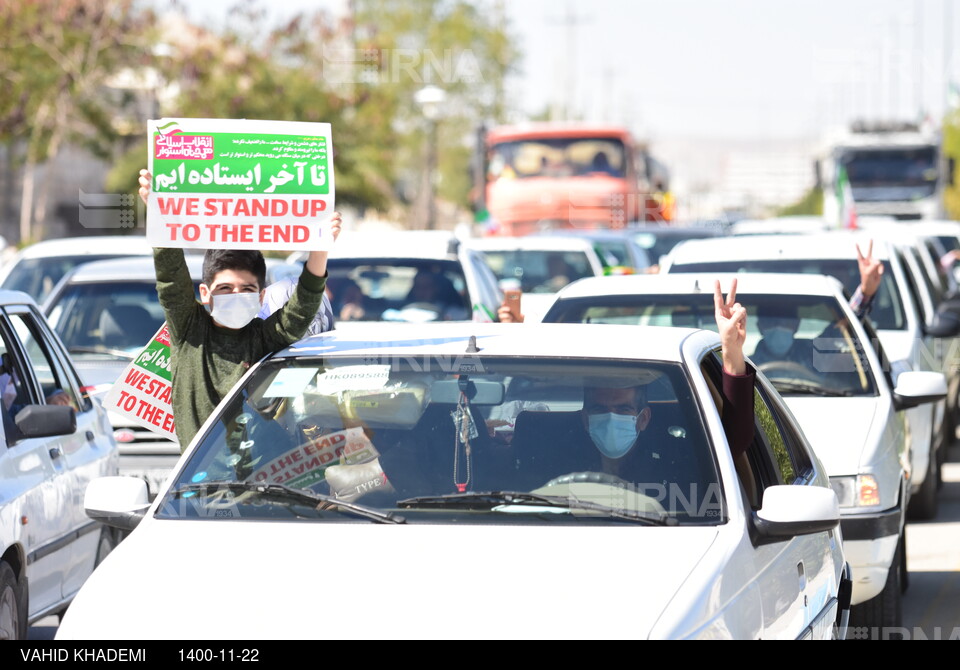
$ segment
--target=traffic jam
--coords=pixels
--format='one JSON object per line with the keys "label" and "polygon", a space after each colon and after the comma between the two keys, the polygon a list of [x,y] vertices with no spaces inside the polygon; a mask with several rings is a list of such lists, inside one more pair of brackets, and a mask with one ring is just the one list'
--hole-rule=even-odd
{"label": "traffic jam", "polygon": [[[931,550],[914,543],[926,529],[945,538],[956,507],[954,449],[960,424],[960,224],[945,207],[956,169],[939,135],[913,123],[854,122],[817,160],[817,211],[698,217],[673,185],[670,165],[631,124],[571,119],[489,123],[474,134],[470,220],[443,217],[445,178],[433,179],[416,226],[373,219],[352,205],[357,182],[335,122],[184,114],[138,117],[147,141],[129,172],[141,226],[28,239],[4,251],[0,272],[0,391],[4,445],[0,457],[0,639],[70,644],[79,657],[24,647],[23,661],[151,661],[155,642],[176,642],[174,662],[270,661],[268,641],[330,638],[324,610],[335,611],[336,639],[960,639],[960,629],[922,614],[923,603],[949,600],[949,571],[925,582]],[[420,89],[418,114],[435,125],[429,106],[444,93]]]}

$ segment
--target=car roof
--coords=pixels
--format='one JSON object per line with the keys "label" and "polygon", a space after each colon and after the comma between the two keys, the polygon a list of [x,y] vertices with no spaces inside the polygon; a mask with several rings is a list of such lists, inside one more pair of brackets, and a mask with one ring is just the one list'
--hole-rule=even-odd
{"label": "car roof", "polygon": [[468,239],[463,242],[465,247],[482,251],[542,250],[547,251],[581,251],[587,253],[591,252],[593,248],[590,241],[579,237],[567,236],[549,236],[530,235],[526,236],[500,236]]}
{"label": "car roof", "polygon": [[776,233],[808,233],[826,231],[831,228],[833,224],[823,217],[815,216],[792,216],[788,217],[778,217],[766,219],[746,219],[738,221],[730,225],[729,234],[734,235],[746,235]]}
{"label": "car roof", "polygon": [[556,300],[619,295],[654,294],[662,293],[687,295],[702,293],[714,294],[714,281],[719,280],[725,297],[734,277],[738,281],[737,294],[818,295],[833,296],[842,289],[842,284],[833,277],[815,274],[769,273],[679,273],[671,274],[629,275],[602,277],[590,277],[577,280],[560,290]]}
{"label": "car roof", "polygon": [[[459,245],[459,239],[452,231],[436,230],[378,230],[376,231],[345,231],[340,234],[329,252],[329,259],[348,258],[401,258],[439,260],[455,260],[457,256],[456,250]],[[296,252],[288,257],[288,261],[305,261],[308,252]]]}
{"label": "car roof", "polygon": [[498,126],[487,131],[487,140],[488,144],[510,141],[521,141],[529,139],[552,138],[572,138],[576,139],[602,137],[618,137],[626,140],[632,137],[631,132],[626,127],[612,124],[591,124],[576,122],[526,122],[521,124]]}
{"label": "car roof", "polygon": [[534,236],[579,238],[589,240],[609,240],[622,241],[627,244],[636,244],[632,238],[630,229],[609,230],[601,229],[564,229],[562,230],[550,230],[537,232]]}
{"label": "car roof", "polygon": [[[70,283],[79,283],[117,281],[156,281],[156,274],[153,257],[133,257],[104,260],[85,263],[78,266],[65,277],[64,281]],[[192,280],[199,281],[202,277],[203,256],[199,255],[186,254],[185,257]]]}
{"label": "car roof", "polygon": [[868,232],[838,231],[804,234],[775,234],[749,235],[687,240],[680,243],[672,249],[668,256],[670,266],[694,263],[721,262],[733,260],[811,259],[845,259],[856,260],[856,245],[865,253],[870,241],[874,239],[873,256],[880,260],[888,260],[890,253],[888,242],[876,238]]}
{"label": "car roof", "polygon": [[88,236],[53,239],[37,242],[25,247],[18,252],[19,258],[34,258],[58,256],[95,255],[109,254],[126,255],[152,255],[152,247],[144,235],[115,235],[113,236]]}
{"label": "car roof", "polygon": [[647,326],[594,324],[537,324],[533,327],[516,324],[478,323],[456,323],[404,324],[356,322],[348,333],[340,333],[336,330],[306,338],[277,354],[279,358],[311,356],[326,357],[337,355],[352,356],[411,356],[434,355],[469,357],[468,349],[471,336],[475,337],[480,356],[533,357],[560,357],[565,358],[655,360],[679,363],[684,342],[690,338],[702,338],[703,347],[720,343],[716,334],[695,329]]}
{"label": "car roof", "polygon": [[21,291],[0,289],[0,305],[9,305],[24,304],[37,306],[36,301],[29,295]]}

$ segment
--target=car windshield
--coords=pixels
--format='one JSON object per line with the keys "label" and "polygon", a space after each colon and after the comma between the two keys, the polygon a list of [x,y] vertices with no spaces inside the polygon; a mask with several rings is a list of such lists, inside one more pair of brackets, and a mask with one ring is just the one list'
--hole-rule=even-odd
{"label": "car windshield", "polygon": [[591,176],[604,175],[623,178],[626,170],[626,153],[624,145],[620,138],[540,138],[500,143],[492,147],[488,166],[488,175],[490,179],[513,178]]}
{"label": "car windshield", "polygon": [[472,319],[472,310],[466,282],[460,263],[456,261],[424,261],[418,260],[341,258],[329,260],[327,285],[335,316],[340,321],[356,320],[414,322],[439,321],[468,321]]}
{"label": "car windshield", "polygon": [[[417,522],[500,524],[715,524],[725,517],[715,464],[697,402],[680,364],[533,359],[427,358],[399,355],[389,358],[287,358],[268,361],[235,391],[183,466],[158,513],[165,518],[298,518],[323,521],[357,520],[358,516],[329,503],[330,496]],[[603,457],[597,445],[619,441],[625,434],[629,450],[618,458]]]}
{"label": "car windshield", "polygon": [[[154,281],[96,282],[68,284],[58,294],[55,301],[47,306],[48,320],[69,351],[78,357],[114,352],[136,353],[146,345],[164,322],[164,316]],[[198,281],[194,289],[198,291]]]}
{"label": "car windshield", "polygon": [[520,281],[521,290],[526,293],[554,293],[567,284],[578,279],[595,275],[586,252],[580,251],[520,250],[489,250],[482,252],[498,280],[507,279],[516,279]]}
{"label": "car windshield", "polygon": [[[764,372],[783,395],[806,395],[871,396],[876,394],[876,383],[862,344],[835,298],[815,296],[737,294],[738,302],[744,306],[748,313],[747,334],[744,351],[759,369]],[[630,324],[701,328],[717,331],[712,294],[636,295],[570,299],[554,305],[543,322]]]}
{"label": "car windshield", "polygon": [[96,261],[117,258],[118,254],[81,254],[22,259],[12,268],[0,287],[7,290],[16,290],[24,292],[31,296],[39,305],[44,301],[59,281],[70,271],[81,264]]}
{"label": "car windshield", "polygon": [[[727,273],[748,272],[822,274],[834,277],[842,283],[845,290],[852,296],[861,281],[856,260],[810,258],[806,259],[755,260],[743,260],[674,264],[669,268],[669,273]],[[881,283],[868,316],[877,330],[906,330],[907,325],[900,293],[889,261],[884,261]]]}
{"label": "car windshield", "polygon": [[666,255],[679,243],[688,239],[695,239],[716,236],[711,230],[700,230],[692,229],[688,230],[672,229],[665,231],[654,231],[650,230],[632,233],[632,237],[635,243],[646,251],[653,262],[658,262],[660,258]]}
{"label": "car windshield", "polygon": [[938,177],[938,171],[936,150],[932,147],[918,147],[881,150],[871,149],[860,150],[852,149],[845,150],[840,160],[845,167],[851,185],[856,189],[860,187],[905,186],[922,188],[924,193],[932,194]]}

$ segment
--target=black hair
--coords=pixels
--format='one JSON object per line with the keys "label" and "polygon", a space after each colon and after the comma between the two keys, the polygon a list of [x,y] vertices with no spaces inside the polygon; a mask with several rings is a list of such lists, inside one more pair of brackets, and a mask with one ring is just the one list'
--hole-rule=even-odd
{"label": "black hair", "polygon": [[205,252],[202,269],[202,282],[210,287],[216,275],[224,270],[243,271],[249,272],[256,277],[259,289],[264,289],[266,284],[266,266],[263,254],[257,250],[210,249]]}

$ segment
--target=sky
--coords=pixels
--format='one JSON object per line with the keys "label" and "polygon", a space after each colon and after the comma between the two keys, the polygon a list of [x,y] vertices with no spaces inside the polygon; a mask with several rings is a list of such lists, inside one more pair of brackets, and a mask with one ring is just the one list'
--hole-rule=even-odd
{"label": "sky", "polygon": [[[770,196],[786,204],[800,198],[813,182],[813,160],[824,151],[825,140],[857,119],[918,121],[926,116],[938,122],[947,104],[948,81],[960,81],[960,4],[953,0],[622,0],[474,0],[493,16],[501,5],[507,28],[523,56],[517,74],[510,79],[507,98],[513,104],[509,121],[517,122],[548,109],[588,121],[609,122],[626,126],[671,170],[671,187],[686,197],[690,216],[731,208],[730,202]],[[349,0],[286,0],[269,4],[270,20],[277,21],[298,11],[322,9],[342,15]],[[215,24],[224,20],[235,0],[206,0],[190,4],[192,16]],[[725,192],[723,203],[713,196]]]}
{"label": "sky", "polygon": [[[949,44],[950,64],[945,65],[946,17],[956,33],[960,12],[952,0],[810,0],[800,3],[757,0],[505,0],[507,25],[523,55],[520,72],[511,82],[511,99],[516,101],[515,118],[551,108],[571,112],[585,119],[624,123],[648,138],[764,139],[809,137],[858,116],[917,119],[922,111],[938,117],[944,106],[947,74],[960,78],[960,44]],[[287,0],[268,4],[273,21],[300,10],[324,9],[343,13],[347,0]],[[223,21],[233,0],[207,0],[189,4],[192,16],[214,22]],[[493,12],[494,0],[477,0],[481,7]]]}

